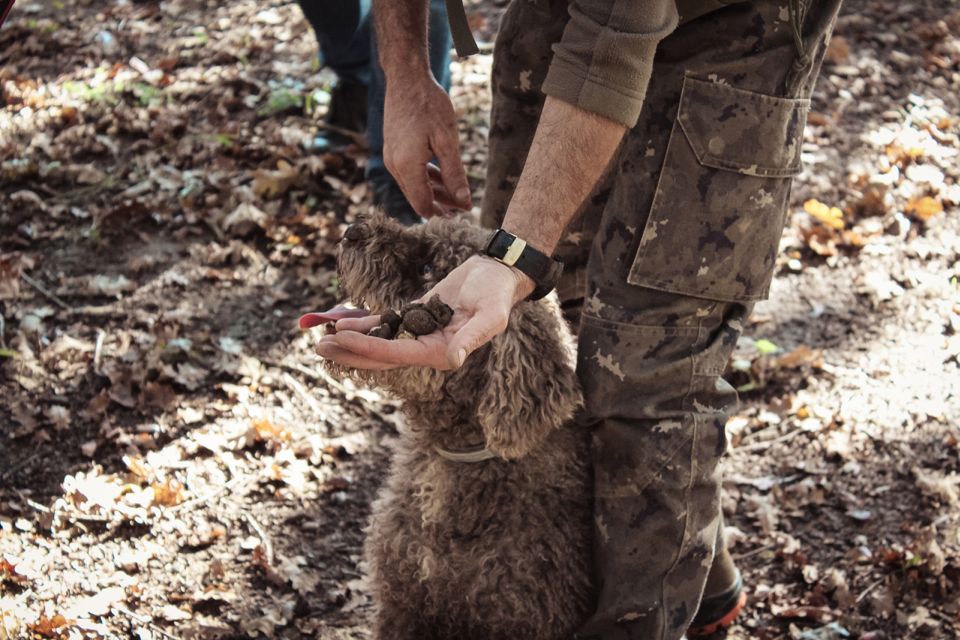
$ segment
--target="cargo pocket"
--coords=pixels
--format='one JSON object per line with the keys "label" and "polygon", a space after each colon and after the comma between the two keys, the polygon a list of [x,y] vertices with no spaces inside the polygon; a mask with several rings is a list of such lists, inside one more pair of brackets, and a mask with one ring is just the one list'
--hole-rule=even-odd
{"label": "cargo pocket", "polygon": [[630,284],[716,300],[748,302],[767,297],[782,232],[791,178],[801,171],[800,153],[809,100],[778,98],[688,76],[684,80],[677,119],[674,124],[651,209],[627,278]]}

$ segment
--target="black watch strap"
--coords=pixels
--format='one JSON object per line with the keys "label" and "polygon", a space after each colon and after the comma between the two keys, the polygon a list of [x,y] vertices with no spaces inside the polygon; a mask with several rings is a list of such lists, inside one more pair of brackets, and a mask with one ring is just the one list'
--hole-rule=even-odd
{"label": "black watch strap", "polygon": [[555,288],[559,281],[563,268],[563,263],[558,259],[550,257],[528,245],[525,241],[502,229],[498,229],[493,233],[488,241],[484,250],[485,254],[521,271],[532,279],[537,285],[528,300],[536,300],[542,298]]}

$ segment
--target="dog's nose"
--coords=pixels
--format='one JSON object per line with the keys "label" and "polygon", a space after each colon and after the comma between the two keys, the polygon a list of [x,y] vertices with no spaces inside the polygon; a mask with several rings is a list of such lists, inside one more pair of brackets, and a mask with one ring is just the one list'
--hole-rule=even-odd
{"label": "dog's nose", "polygon": [[344,238],[349,241],[358,241],[363,240],[366,235],[365,225],[361,223],[354,223],[347,228],[344,234]]}

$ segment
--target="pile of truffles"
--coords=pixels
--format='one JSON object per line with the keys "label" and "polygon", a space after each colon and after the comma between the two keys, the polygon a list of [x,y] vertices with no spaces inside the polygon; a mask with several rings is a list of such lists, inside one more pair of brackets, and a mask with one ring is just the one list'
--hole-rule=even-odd
{"label": "pile of truffles", "polygon": [[402,337],[404,333],[415,337],[432,333],[445,327],[450,323],[454,311],[435,294],[425,303],[411,303],[406,305],[398,312],[391,310],[381,314],[381,324],[368,332],[368,336],[390,339]]}

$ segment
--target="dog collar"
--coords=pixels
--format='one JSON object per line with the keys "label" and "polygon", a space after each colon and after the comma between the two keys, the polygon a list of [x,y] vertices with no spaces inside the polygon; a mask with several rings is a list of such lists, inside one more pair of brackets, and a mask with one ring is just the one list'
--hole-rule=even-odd
{"label": "dog collar", "polygon": [[434,445],[434,449],[440,456],[448,461],[466,463],[476,463],[485,461],[497,457],[485,446],[478,446],[463,450],[453,451]]}

